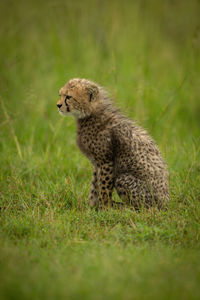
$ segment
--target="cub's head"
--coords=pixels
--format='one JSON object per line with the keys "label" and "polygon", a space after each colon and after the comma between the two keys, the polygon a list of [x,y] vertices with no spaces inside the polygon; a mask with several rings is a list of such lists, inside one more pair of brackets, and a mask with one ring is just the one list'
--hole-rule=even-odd
{"label": "cub's head", "polygon": [[97,84],[85,79],[80,79],[76,78],[69,81],[60,89],[59,94],[60,98],[57,103],[58,110],[62,115],[66,115],[71,114],[78,118],[83,118],[91,115],[91,114],[95,109],[101,101],[101,96],[100,89]]}

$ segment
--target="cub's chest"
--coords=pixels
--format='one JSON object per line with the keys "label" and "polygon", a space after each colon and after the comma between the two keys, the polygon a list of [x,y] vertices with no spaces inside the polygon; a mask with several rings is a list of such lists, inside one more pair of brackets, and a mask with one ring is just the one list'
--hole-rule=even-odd
{"label": "cub's chest", "polygon": [[109,133],[104,130],[100,130],[100,128],[94,126],[91,128],[82,128],[78,130],[77,139],[77,143],[81,151],[92,160],[96,160],[100,158],[103,159],[107,158],[111,156],[111,139]]}
{"label": "cub's chest", "polygon": [[98,140],[100,139],[99,134],[99,130],[98,132],[97,128],[93,127],[94,128],[83,128],[78,131],[77,138],[77,143],[81,150],[85,153],[93,153],[95,150],[98,144]]}

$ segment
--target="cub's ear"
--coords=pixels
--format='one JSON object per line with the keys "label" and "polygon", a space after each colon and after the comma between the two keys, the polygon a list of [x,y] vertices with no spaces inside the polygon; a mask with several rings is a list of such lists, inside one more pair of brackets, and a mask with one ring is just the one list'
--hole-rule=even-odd
{"label": "cub's ear", "polygon": [[87,87],[87,91],[89,95],[89,101],[91,102],[96,100],[98,96],[99,92],[98,87],[94,85],[89,85],[91,86]]}

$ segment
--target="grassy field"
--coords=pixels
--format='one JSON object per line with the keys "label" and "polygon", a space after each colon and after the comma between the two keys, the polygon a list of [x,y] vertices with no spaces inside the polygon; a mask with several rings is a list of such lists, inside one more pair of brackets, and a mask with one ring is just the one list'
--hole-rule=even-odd
{"label": "grassy field", "polygon": [[[76,1],[51,0],[46,1],[2,0],[0,4],[0,159],[0,299],[140,299],[199,299],[200,295],[200,89],[200,1],[143,1]],[[107,88],[122,111],[149,131],[160,147],[169,167],[171,200],[169,207],[166,211],[159,211],[155,208],[138,212],[127,208],[123,210],[96,211],[89,208],[87,199],[92,169],[91,165],[80,152],[75,143],[76,133],[75,123],[72,117],[62,118],[57,112],[58,90],[67,80],[74,77],[84,77],[96,81]]]}

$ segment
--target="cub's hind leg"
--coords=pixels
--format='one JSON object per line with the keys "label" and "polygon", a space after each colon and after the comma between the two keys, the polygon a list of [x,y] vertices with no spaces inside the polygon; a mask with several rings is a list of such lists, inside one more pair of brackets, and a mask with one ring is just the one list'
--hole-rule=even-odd
{"label": "cub's hind leg", "polygon": [[120,198],[126,202],[128,204],[134,206],[134,208],[138,209],[142,206],[149,207],[157,200],[154,197],[150,187],[147,182],[143,181],[140,179],[135,177],[131,174],[130,174],[125,173],[118,176],[115,181],[115,187]]}

